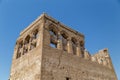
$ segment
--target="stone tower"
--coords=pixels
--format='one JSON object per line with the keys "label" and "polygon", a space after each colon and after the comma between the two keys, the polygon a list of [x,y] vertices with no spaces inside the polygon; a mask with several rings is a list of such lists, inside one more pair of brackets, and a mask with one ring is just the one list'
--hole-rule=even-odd
{"label": "stone tower", "polygon": [[117,79],[110,57],[108,53],[108,49],[104,49],[99,51],[98,53],[94,55],[90,55],[88,51],[85,50],[84,44],[84,35],[66,26],[47,15],[46,14],[42,14],[42,15],[24,30],[20,33],[20,37],[17,39],[15,47],[14,52],[12,63],[10,76],[9,80],[117,80]]}

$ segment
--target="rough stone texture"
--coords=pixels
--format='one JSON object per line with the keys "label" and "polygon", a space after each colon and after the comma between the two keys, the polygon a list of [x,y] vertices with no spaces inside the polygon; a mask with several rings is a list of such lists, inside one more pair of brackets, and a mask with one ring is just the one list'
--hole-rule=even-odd
{"label": "rough stone texture", "polygon": [[97,54],[92,55],[91,56],[89,52],[85,50],[84,43],[84,35],[80,33],[79,33],[57,21],[49,16],[45,14],[43,14],[35,21],[33,23],[20,33],[20,37],[17,40],[14,52],[12,63],[10,76],[9,80],[117,80],[117,76],[116,75],[107,49],[100,50]]}

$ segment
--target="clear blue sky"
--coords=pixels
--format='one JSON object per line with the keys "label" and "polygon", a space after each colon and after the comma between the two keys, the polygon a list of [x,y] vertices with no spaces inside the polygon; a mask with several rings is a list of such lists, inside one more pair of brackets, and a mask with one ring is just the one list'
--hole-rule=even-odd
{"label": "clear blue sky", "polygon": [[115,69],[118,77],[119,79],[120,80],[120,0],[0,0],[0,48],[0,80],[7,80],[9,76],[11,64],[14,48],[14,47],[16,40],[19,35],[20,31],[21,31],[25,28],[40,15],[44,12],[58,20],[68,26],[84,34],[85,36],[85,45],[88,51],[92,54],[103,48],[109,48],[109,50],[113,63]]}

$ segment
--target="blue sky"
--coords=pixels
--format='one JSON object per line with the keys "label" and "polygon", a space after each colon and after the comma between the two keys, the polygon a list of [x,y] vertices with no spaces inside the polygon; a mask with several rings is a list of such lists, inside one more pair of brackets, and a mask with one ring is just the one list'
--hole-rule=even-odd
{"label": "blue sky", "polygon": [[99,50],[105,48],[109,48],[109,50],[112,60],[116,73],[118,77],[118,80],[120,80],[120,58],[119,60],[120,54],[120,35],[119,37],[120,31],[120,0],[0,0],[0,48],[0,80],[7,80],[9,76],[11,64],[14,48],[14,47],[17,37],[19,37],[19,33],[24,29],[40,15],[44,12],[58,20],[68,26],[84,34],[85,36],[85,45],[87,49],[91,54],[95,53]]}

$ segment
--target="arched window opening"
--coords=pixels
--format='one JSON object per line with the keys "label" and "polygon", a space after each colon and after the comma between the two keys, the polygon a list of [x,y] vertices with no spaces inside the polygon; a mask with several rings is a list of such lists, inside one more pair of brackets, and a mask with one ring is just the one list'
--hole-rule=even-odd
{"label": "arched window opening", "polygon": [[33,38],[36,39],[38,38],[38,29],[36,29],[33,33]]}
{"label": "arched window opening", "polygon": [[30,50],[31,50],[36,47],[37,43],[38,33],[38,29],[36,29],[33,33],[32,37],[31,38]]}
{"label": "arched window opening", "polygon": [[30,40],[30,36],[28,35],[25,39],[23,51],[23,55],[28,52],[28,49]]}
{"label": "arched window opening", "polygon": [[54,48],[57,48],[57,35],[54,29],[50,29],[49,34],[50,32],[50,46]]}
{"label": "arched window opening", "polygon": [[76,44],[77,40],[73,38],[72,37],[72,41],[71,39],[72,42],[73,54],[77,55],[76,54],[77,42]]}
{"label": "arched window opening", "polygon": [[60,35],[62,36],[61,37],[63,49],[65,51],[67,51],[67,40],[68,36],[64,33]]}
{"label": "arched window opening", "polygon": [[57,35],[54,29],[52,29],[49,31],[51,36],[55,38],[57,37]]}
{"label": "arched window opening", "polygon": [[51,41],[50,46],[53,48],[57,48],[57,44],[52,42]]}
{"label": "arched window opening", "polygon": [[30,36],[28,35],[25,39],[25,44],[24,42],[25,46],[27,44],[29,44],[30,40]]}
{"label": "arched window opening", "polygon": [[20,58],[21,57],[21,53],[17,53],[17,55],[16,59]]}
{"label": "arched window opening", "polygon": [[22,40],[19,44],[19,48],[22,48],[23,46],[23,42]]}
{"label": "arched window opening", "polygon": [[22,57],[21,56],[23,49],[23,41],[21,41],[18,45],[17,55],[16,58]]}

